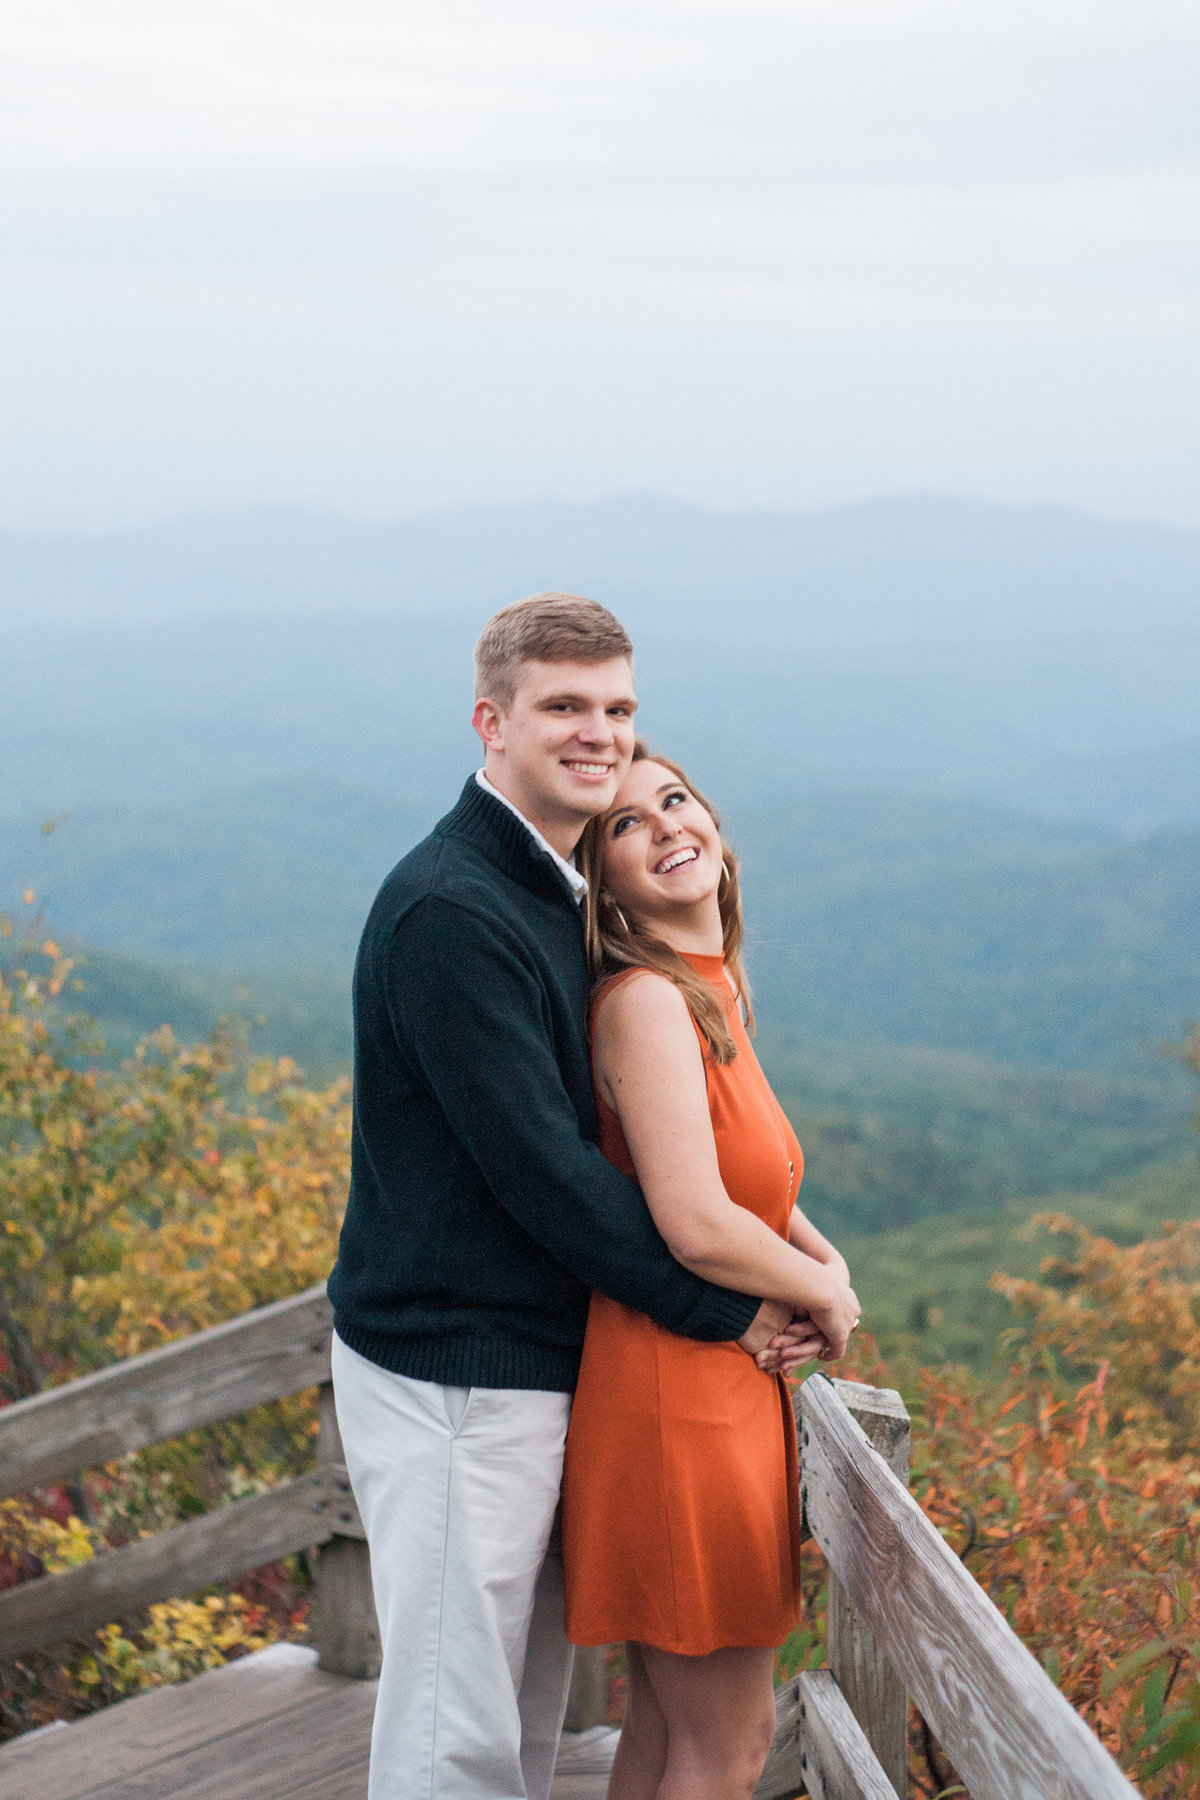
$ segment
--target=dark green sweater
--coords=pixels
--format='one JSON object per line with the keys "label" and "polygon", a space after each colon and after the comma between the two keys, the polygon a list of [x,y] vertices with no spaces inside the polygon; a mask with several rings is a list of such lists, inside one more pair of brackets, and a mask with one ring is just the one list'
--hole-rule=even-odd
{"label": "dark green sweater", "polygon": [[440,1383],[570,1391],[575,1384],[591,1288],[640,1310],[676,1333],[716,1342],[740,1337],[757,1311],[757,1300],[710,1285],[676,1264],[655,1228],[640,1191],[600,1153],[586,1026],[588,983],[580,913],[560,872],[518,819],[471,778],[455,808],[387,877],[365,925],[354,974],[355,1078],[351,1189],[330,1291],[338,1334],[354,1350],[391,1371]]}

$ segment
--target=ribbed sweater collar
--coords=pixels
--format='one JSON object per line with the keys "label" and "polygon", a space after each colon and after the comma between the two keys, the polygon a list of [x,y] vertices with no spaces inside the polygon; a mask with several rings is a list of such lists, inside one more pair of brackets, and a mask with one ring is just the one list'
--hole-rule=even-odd
{"label": "ribbed sweater collar", "polygon": [[457,804],[434,828],[440,836],[464,840],[472,844],[505,874],[535,891],[561,898],[576,913],[578,908],[566,882],[550,856],[537,846],[522,820],[484,789],[472,775],[465,784]]}

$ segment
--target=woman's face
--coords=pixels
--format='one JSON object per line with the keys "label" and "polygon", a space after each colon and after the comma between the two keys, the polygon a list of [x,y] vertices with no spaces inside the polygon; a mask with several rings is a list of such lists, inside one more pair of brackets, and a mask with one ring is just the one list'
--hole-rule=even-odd
{"label": "woman's face", "polygon": [[711,815],[669,769],[650,758],[633,763],[602,826],[601,887],[627,915],[642,920],[667,919],[684,910],[714,907],[722,871],[722,851],[719,833]]}

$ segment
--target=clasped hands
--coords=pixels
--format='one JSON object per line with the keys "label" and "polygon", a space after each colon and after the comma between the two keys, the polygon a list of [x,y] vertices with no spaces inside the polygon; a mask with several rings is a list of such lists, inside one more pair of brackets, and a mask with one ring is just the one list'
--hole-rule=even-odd
{"label": "clasped hands", "polygon": [[797,1310],[784,1301],[764,1301],[751,1325],[738,1342],[764,1372],[788,1374],[811,1360],[833,1361],[844,1354],[850,1335],[859,1323],[860,1305],[850,1285],[839,1282],[830,1302],[814,1314],[805,1310]]}

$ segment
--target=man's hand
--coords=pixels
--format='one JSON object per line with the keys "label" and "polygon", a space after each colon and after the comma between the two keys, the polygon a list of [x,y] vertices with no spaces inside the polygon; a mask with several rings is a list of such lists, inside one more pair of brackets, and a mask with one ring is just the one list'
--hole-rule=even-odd
{"label": "man's hand", "polygon": [[782,1336],[793,1322],[794,1308],[785,1301],[764,1300],[747,1331],[737,1340],[739,1345],[747,1354],[756,1359],[770,1351],[773,1339]]}
{"label": "man's hand", "polygon": [[754,1358],[759,1369],[768,1374],[789,1374],[797,1367],[827,1353],[829,1344],[823,1334],[806,1313],[795,1313],[787,1302],[764,1301],[750,1327],[739,1341],[739,1345]]}
{"label": "man's hand", "polygon": [[785,1331],[774,1338],[766,1351],[759,1353],[755,1359],[760,1369],[769,1374],[780,1373],[788,1377],[798,1368],[815,1359],[828,1359],[829,1345],[823,1334],[807,1313],[801,1312],[795,1314]]}
{"label": "man's hand", "polygon": [[809,1312],[797,1312],[786,1302],[764,1300],[750,1327],[737,1342],[765,1373],[788,1373],[814,1358],[827,1361],[843,1355],[850,1335],[859,1323],[860,1307],[857,1297],[847,1283],[834,1282],[829,1299]]}

